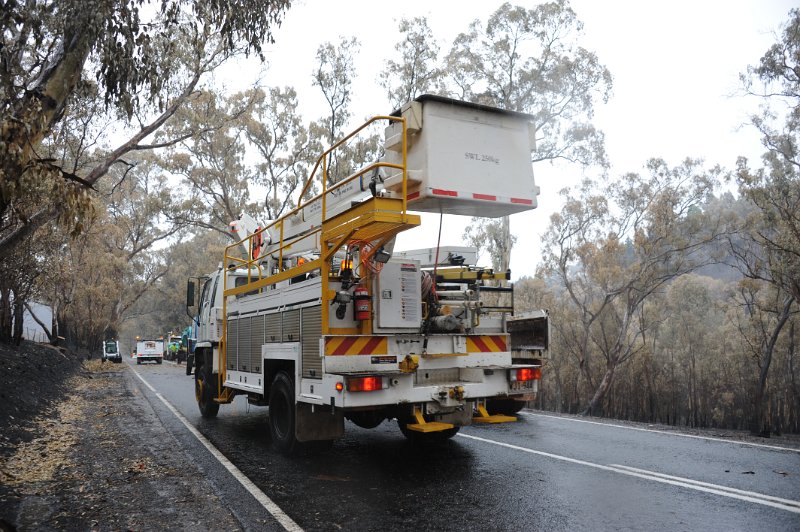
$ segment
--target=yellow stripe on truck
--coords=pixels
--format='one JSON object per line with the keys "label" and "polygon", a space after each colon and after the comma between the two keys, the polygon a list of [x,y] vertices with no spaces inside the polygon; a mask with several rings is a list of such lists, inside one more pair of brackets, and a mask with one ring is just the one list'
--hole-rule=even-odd
{"label": "yellow stripe on truck", "polygon": [[325,356],[351,355],[384,355],[388,353],[388,339],[384,336],[328,336],[325,340]]}
{"label": "yellow stripe on truck", "polygon": [[470,353],[493,352],[504,352],[508,350],[507,335],[484,335],[480,336],[467,336],[467,352]]}

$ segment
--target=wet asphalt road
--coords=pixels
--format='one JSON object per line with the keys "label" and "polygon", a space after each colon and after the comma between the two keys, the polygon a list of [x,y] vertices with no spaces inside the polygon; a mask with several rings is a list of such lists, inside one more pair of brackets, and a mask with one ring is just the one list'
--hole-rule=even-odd
{"label": "wet asphalt road", "polygon": [[[345,436],[326,452],[284,458],[270,448],[266,407],[249,407],[241,396],[232,405],[223,405],[216,420],[202,420],[193,397],[193,377],[186,376],[184,367],[171,364],[138,366],[126,361],[303,530],[714,530],[800,531],[800,452],[681,436],[619,426],[523,412],[518,423],[466,427],[452,440],[436,447],[419,448],[406,441],[393,421],[368,431],[347,423]],[[281,526],[219,466],[141,381],[135,379],[165,424],[203,467],[245,528],[281,530]]]}

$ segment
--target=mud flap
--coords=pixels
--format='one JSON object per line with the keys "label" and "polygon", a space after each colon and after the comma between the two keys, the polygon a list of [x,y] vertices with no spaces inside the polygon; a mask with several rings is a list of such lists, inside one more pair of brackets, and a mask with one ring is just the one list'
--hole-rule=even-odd
{"label": "mud flap", "polygon": [[340,438],[344,433],[344,418],[341,409],[334,409],[333,414],[331,411],[332,407],[325,405],[312,405],[305,403],[296,403],[296,418],[295,429],[296,439],[301,442],[324,440],[332,440]]}

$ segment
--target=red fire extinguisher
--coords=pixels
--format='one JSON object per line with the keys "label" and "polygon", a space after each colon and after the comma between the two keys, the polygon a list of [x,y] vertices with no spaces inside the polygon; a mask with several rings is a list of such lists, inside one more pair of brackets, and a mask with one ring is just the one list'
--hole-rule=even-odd
{"label": "red fire extinguisher", "polygon": [[355,319],[363,321],[371,319],[371,299],[368,290],[362,286],[357,286],[354,291]]}

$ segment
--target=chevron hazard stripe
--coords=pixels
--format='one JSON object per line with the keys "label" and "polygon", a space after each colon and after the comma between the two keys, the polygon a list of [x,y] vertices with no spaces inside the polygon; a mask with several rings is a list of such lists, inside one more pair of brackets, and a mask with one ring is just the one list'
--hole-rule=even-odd
{"label": "chevron hazard stripe", "polygon": [[384,355],[388,353],[388,341],[387,337],[381,336],[330,336],[325,338],[325,356],[348,355]]}
{"label": "chevron hazard stripe", "polygon": [[503,352],[507,351],[507,336],[503,335],[487,335],[485,336],[467,336],[467,353],[493,352]]}

